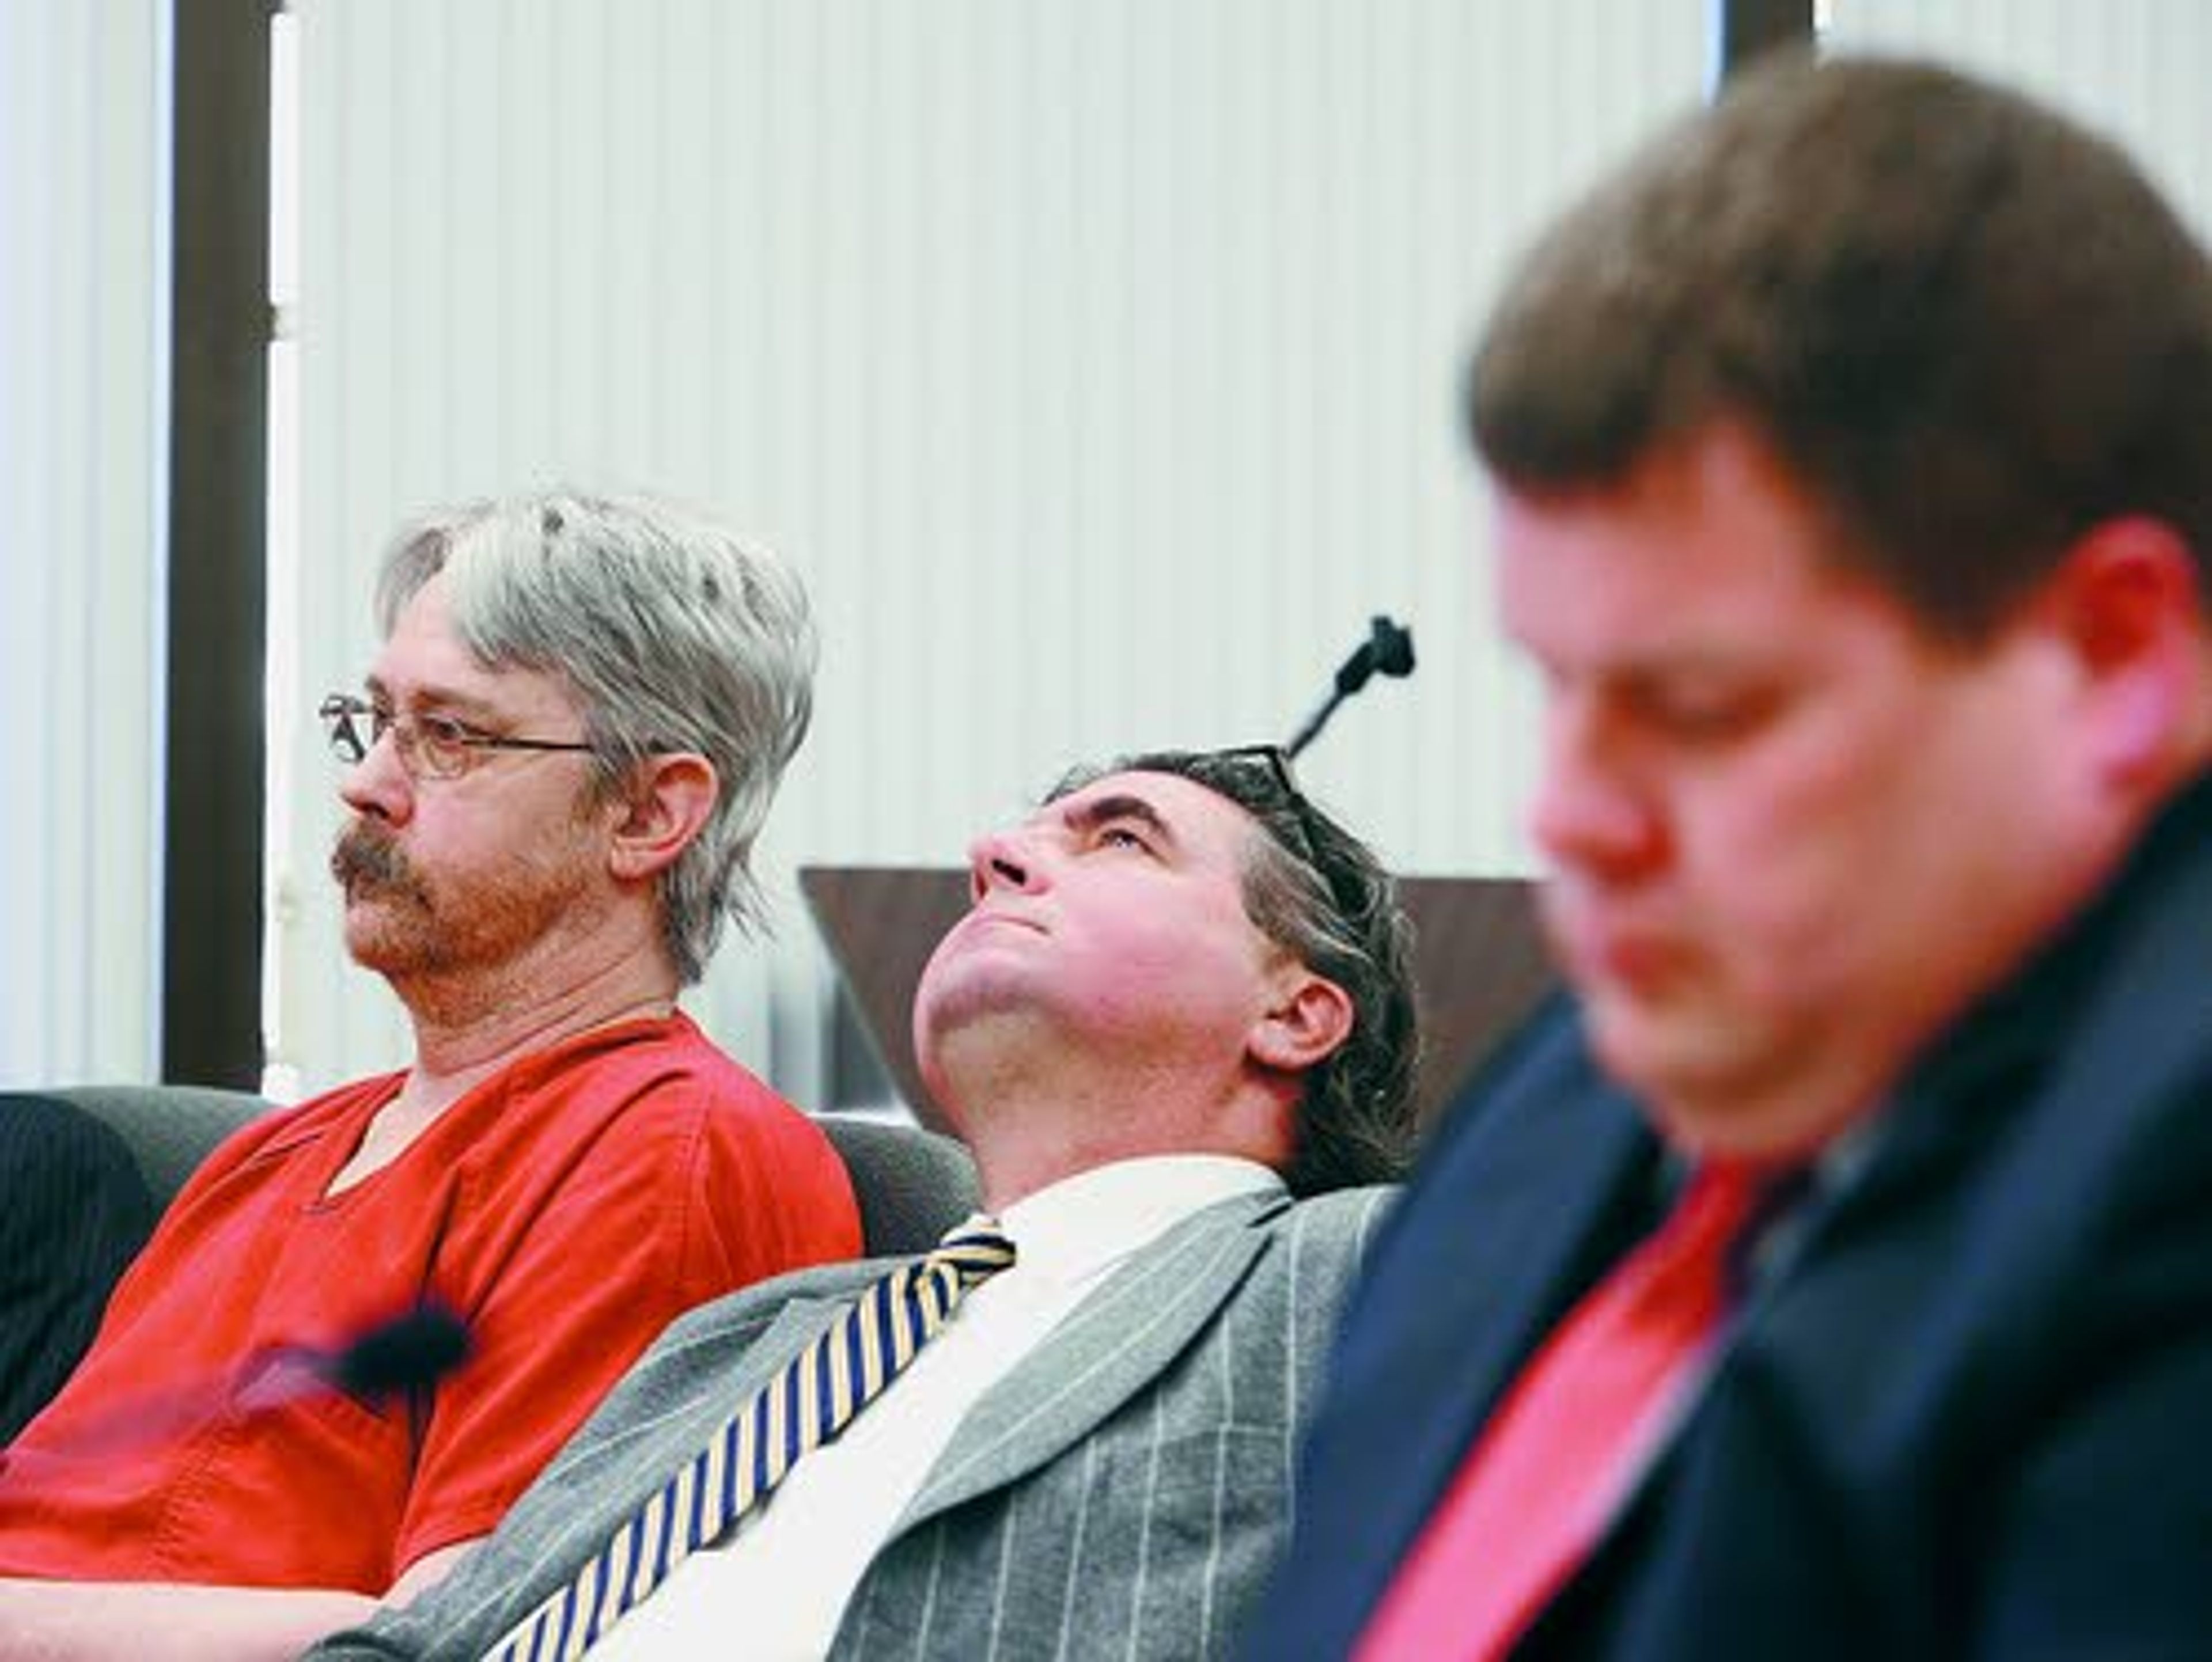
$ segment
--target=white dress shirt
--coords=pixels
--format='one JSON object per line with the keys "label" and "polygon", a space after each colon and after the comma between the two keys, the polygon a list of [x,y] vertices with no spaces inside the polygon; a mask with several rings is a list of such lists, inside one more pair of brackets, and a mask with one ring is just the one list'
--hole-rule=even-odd
{"label": "white dress shirt", "polygon": [[636,1662],[729,1653],[766,1662],[799,1662],[827,1655],[849,1597],[971,1407],[1126,1259],[1189,1215],[1232,1197],[1280,1188],[1280,1179],[1263,1165],[1221,1156],[1177,1156],[1128,1160],[1068,1177],[1007,1207],[1000,1222],[1017,1246],[1017,1263],[969,1292],[947,1325],[833,1441],[807,1453],[772,1494],[719,1544],[696,1552],[592,1650],[595,1662]]}

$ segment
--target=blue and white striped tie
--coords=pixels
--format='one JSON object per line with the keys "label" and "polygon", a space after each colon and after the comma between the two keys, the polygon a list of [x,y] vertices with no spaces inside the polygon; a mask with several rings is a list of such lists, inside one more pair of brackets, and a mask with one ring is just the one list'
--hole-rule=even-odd
{"label": "blue and white striped tie", "polygon": [[813,1344],[788,1362],[624,1524],[571,1581],[550,1596],[488,1653],[491,1662],[574,1662],[602,1638],[622,1616],[647,1598],[686,1556],[720,1538],[774,1487],[805,1451],[835,1438],[939,1330],[969,1289],[1014,1262],[1015,1250],[994,1218],[978,1214],[956,1228],[927,1256],[903,1263],[867,1288]]}

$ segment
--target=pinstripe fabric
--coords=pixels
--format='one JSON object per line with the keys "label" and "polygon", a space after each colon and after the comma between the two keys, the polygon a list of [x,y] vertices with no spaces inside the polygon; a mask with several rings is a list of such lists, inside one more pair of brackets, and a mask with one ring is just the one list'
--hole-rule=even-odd
{"label": "pinstripe fabric", "polygon": [[7,1204],[0,1210],[0,1446],[4,1446],[50,1399],[89,1345],[113,1286],[144,1241],[159,1211],[124,1139],[98,1119],[55,1097],[0,1095],[0,1174],[6,1175]]}
{"label": "pinstripe fabric", "polygon": [[[1285,1540],[1293,1510],[1296,1454],[1343,1300],[1395,1190],[1362,1188],[1297,1202],[1278,1196],[1238,1198],[1207,1209],[1127,1261],[969,1412],[855,1588],[830,1654],[837,1662],[960,1657],[967,1662],[1184,1662],[1229,1654]],[[483,1547],[423,1598],[315,1647],[315,1660],[471,1662],[568,1579],[750,1393],[817,1340],[856,1291],[884,1273],[880,1264],[827,1265],[766,1283],[692,1313],[666,1332]]]}
{"label": "pinstripe fabric", "polygon": [[550,1594],[495,1649],[496,1662],[576,1662],[697,1548],[717,1539],[775,1486],[805,1453],[833,1438],[937,1335],[969,1289],[1014,1263],[1015,1248],[992,1218],[977,1215],[954,1228],[933,1253],[898,1265],[866,1288],[816,1339],[786,1363],[611,1537],[575,1577]]}

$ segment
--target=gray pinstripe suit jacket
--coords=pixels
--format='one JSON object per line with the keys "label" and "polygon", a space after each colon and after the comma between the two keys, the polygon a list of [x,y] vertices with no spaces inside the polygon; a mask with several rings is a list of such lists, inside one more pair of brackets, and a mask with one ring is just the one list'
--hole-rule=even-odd
{"label": "gray pinstripe suit jacket", "polygon": [[[972,1410],[854,1592],[831,1654],[840,1658],[1123,1658],[1185,1662],[1228,1653],[1288,1534],[1298,1440],[1312,1410],[1338,1313],[1372,1227],[1395,1191],[1370,1187],[1298,1202],[1244,1197],[1206,1209],[1123,1267]],[[475,1659],[571,1575],[771,1374],[817,1334],[842,1299],[883,1271],[880,1262],[803,1271],[694,1311],[669,1329],[521,1500],[495,1536],[450,1580],[410,1608],[324,1641],[313,1658]],[[732,1632],[725,1654],[745,1655],[745,1635]]]}

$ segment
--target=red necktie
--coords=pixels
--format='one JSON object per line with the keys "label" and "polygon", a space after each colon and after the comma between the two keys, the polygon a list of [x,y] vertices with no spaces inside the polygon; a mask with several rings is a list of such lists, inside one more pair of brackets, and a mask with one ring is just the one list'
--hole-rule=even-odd
{"label": "red necktie", "polygon": [[1765,1186],[1764,1175],[1740,1164],[1710,1163],[1698,1171],[1662,1225],[1581,1301],[1536,1354],[1480,1435],[1361,1636],[1358,1662],[1433,1662],[1441,1658],[1488,1659],[1504,1655],[1592,1551],[1686,1403],[1728,1301],[1727,1255]]}

